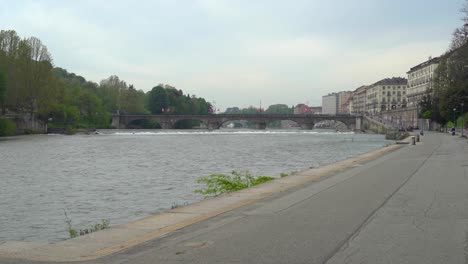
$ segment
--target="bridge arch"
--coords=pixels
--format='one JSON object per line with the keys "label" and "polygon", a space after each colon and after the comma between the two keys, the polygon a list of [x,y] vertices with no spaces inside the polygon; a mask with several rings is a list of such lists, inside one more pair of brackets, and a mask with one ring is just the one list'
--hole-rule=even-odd
{"label": "bridge arch", "polygon": [[[350,124],[349,122],[337,119],[331,118],[329,119],[323,119],[315,123],[314,128],[326,128],[340,130],[353,130],[353,124]],[[328,126],[326,125],[328,122]]]}
{"label": "bridge arch", "polygon": [[218,128],[222,128],[225,124],[230,123],[247,123],[251,124],[249,128],[264,129],[269,127],[274,129],[276,125],[270,126],[269,125],[276,123],[274,122],[288,121],[293,122],[296,126],[297,127],[302,127],[304,128],[302,123],[296,120],[291,118],[277,119],[270,119],[260,120],[244,118],[241,117],[237,118],[233,117],[235,118],[224,118],[219,122],[218,123]]}

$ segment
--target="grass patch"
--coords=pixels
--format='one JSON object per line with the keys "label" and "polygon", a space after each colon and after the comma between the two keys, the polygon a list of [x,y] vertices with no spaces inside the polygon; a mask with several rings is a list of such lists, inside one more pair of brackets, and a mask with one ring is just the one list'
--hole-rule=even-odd
{"label": "grass patch", "polygon": [[251,175],[248,170],[243,172],[232,171],[230,175],[220,174],[213,174],[199,178],[197,181],[198,183],[202,183],[207,186],[203,189],[195,190],[195,193],[199,193],[207,197],[212,197],[220,195],[225,193],[229,193],[237,191],[244,189],[266,182],[270,181],[274,179],[273,177],[261,176],[256,177]]}

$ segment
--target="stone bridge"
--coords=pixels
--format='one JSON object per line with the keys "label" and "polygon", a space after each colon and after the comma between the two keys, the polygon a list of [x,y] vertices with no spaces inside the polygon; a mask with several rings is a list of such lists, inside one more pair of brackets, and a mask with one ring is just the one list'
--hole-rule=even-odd
{"label": "stone bridge", "polygon": [[326,120],[341,122],[350,130],[361,130],[362,116],[340,115],[303,115],[281,114],[218,114],[196,115],[180,115],[163,114],[159,115],[114,115],[112,121],[112,127],[123,129],[127,128],[134,122],[138,120],[149,120],[159,123],[162,129],[170,129],[174,128],[176,123],[183,120],[199,120],[203,125],[209,129],[219,129],[224,123],[232,121],[247,121],[255,124],[257,129],[265,129],[267,124],[268,123],[274,121],[289,120],[294,122],[301,126],[304,129],[313,129],[315,124]]}

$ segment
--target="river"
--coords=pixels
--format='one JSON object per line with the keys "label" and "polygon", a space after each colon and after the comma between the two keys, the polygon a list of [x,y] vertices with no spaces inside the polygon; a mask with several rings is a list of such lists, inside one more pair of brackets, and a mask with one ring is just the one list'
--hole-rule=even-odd
{"label": "river", "polygon": [[31,241],[52,242],[67,239],[65,210],[75,229],[85,228],[104,219],[110,220],[111,225],[121,224],[169,209],[174,205],[190,204],[204,199],[192,191],[203,186],[197,184],[197,178],[214,173],[229,173],[233,170],[248,170],[255,175],[279,177],[280,173],[286,173],[331,163],[374,150],[391,142],[378,135],[291,130],[255,131],[242,130],[190,131],[161,130],[157,131],[101,130],[97,135],[39,135],[14,137],[0,140],[0,241]]}

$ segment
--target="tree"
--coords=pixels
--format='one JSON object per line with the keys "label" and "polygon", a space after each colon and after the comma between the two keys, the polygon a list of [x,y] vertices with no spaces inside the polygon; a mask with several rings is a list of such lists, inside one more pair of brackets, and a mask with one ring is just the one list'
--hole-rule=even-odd
{"label": "tree", "polygon": [[265,113],[272,114],[291,114],[293,113],[293,109],[289,108],[288,105],[284,104],[277,104],[273,105],[270,105],[266,111],[265,112]]}
{"label": "tree", "polygon": [[49,93],[50,83],[52,80],[52,60],[46,46],[38,39],[32,36],[31,38],[20,41],[18,48],[18,66],[20,85],[18,88],[20,97],[20,106],[24,109],[29,112],[32,117],[42,106],[47,104],[50,97],[48,97]]}
{"label": "tree", "polygon": [[463,15],[462,19],[461,20],[463,21],[463,25],[455,29],[454,33],[453,31],[452,42],[450,48],[451,50],[455,50],[461,47],[468,42],[468,0],[466,0],[461,10],[460,10]]}
{"label": "tree", "polygon": [[16,108],[20,99],[18,88],[19,84],[19,79],[18,68],[16,67],[17,61],[18,48],[20,40],[20,38],[15,31],[11,30],[7,31],[2,30],[0,33],[0,71],[4,72],[5,78],[9,81],[6,85],[6,95],[5,104],[10,106],[12,109]]}
{"label": "tree", "polygon": [[148,95],[148,107],[151,113],[154,114],[160,114],[166,111],[167,111],[169,104],[169,98],[165,90],[162,85],[158,85],[151,90]]}
{"label": "tree", "polygon": [[145,99],[146,95],[143,91],[139,90],[137,91],[132,84],[125,90],[121,90],[121,105],[120,107],[122,112],[132,114],[143,114],[147,113],[146,109],[145,108]]}
{"label": "tree", "polygon": [[420,116],[418,117],[421,117],[421,113],[432,112],[433,108],[434,108],[433,103],[432,96],[428,94],[429,95],[424,95],[419,103],[419,113],[418,113]]}
{"label": "tree", "polygon": [[240,111],[239,107],[230,107],[226,109],[225,114],[239,114],[241,113],[241,109]]}
{"label": "tree", "polygon": [[2,114],[4,115],[5,114],[5,110],[6,92],[6,83],[5,76],[1,71],[0,74],[0,106],[2,110]]}
{"label": "tree", "polygon": [[436,71],[436,76],[434,80],[434,95],[432,111],[432,119],[437,121],[442,124],[461,115],[461,103],[468,104],[468,74],[465,65],[468,65],[468,44],[466,44],[461,47],[442,56],[438,67]]}
{"label": "tree", "polygon": [[126,82],[122,80],[120,80],[118,76],[113,75],[108,78],[100,82],[100,86],[97,90],[98,95],[101,99],[103,101],[104,105],[109,112],[116,112],[121,109],[121,105],[126,104],[126,102],[123,102],[122,99],[121,94],[128,89]]}

